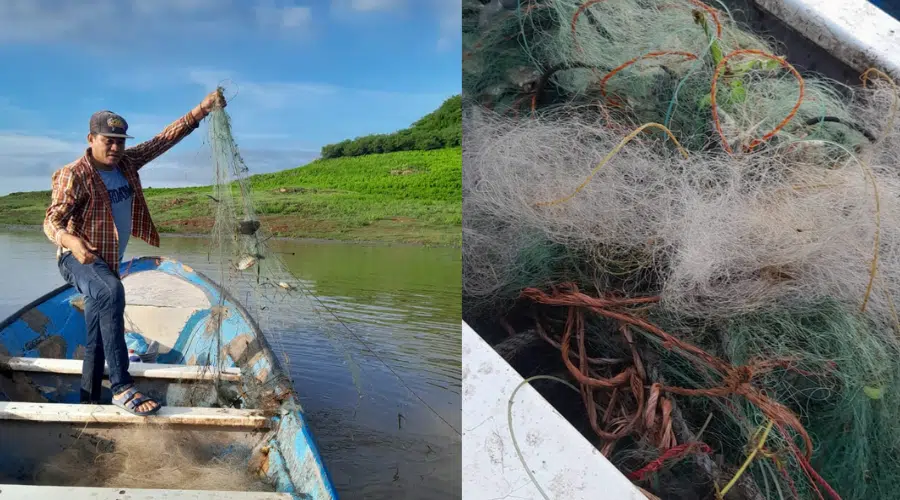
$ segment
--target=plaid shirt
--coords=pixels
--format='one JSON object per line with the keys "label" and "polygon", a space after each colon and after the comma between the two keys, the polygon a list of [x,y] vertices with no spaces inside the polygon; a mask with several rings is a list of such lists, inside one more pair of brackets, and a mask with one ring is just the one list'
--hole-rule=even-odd
{"label": "plaid shirt", "polygon": [[[117,277],[119,265],[119,247],[118,234],[113,220],[109,196],[102,179],[89,160],[90,147],[84,156],[56,171],[52,177],[52,197],[43,225],[44,234],[58,247],[57,257],[68,251],[59,243],[59,237],[64,231],[84,239],[96,247],[99,255]],[[132,234],[155,247],[159,247],[159,235],[149,213],[138,172],[142,167],[170,149],[197,128],[200,123],[189,113],[169,125],[155,137],[125,150],[118,167],[134,191],[132,206]]]}

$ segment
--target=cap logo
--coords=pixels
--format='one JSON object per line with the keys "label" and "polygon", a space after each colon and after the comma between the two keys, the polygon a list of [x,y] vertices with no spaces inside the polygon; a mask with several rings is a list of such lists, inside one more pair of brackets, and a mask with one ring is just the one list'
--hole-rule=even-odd
{"label": "cap logo", "polygon": [[107,121],[107,125],[112,128],[124,128],[124,123],[122,120],[117,117],[110,117]]}

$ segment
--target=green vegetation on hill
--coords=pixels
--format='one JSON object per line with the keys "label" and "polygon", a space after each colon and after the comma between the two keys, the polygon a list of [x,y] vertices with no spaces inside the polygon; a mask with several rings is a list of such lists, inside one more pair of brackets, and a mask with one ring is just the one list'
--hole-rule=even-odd
{"label": "green vegetation on hill", "polygon": [[6,196],[0,197],[0,224],[13,225],[39,225],[43,223],[45,212],[49,204],[51,195],[51,191],[38,191],[34,192],[13,193]]}
{"label": "green vegetation on hill", "polygon": [[[461,245],[461,147],[429,151],[409,151],[349,158],[320,159],[305,166],[280,172],[253,176],[251,180],[258,215],[268,231],[276,236],[449,245]],[[146,188],[145,193],[153,218],[161,232],[178,233],[208,233],[214,221],[213,202],[209,196],[212,192],[211,187],[170,189]],[[49,191],[11,194],[0,198],[0,224],[21,225],[41,225],[50,197]]]}
{"label": "green vegetation on hill", "polygon": [[376,134],[364,136],[324,146],[321,151],[321,156],[326,159],[333,158],[359,156],[400,151],[424,150],[461,147],[462,127],[461,95],[456,95],[446,100],[438,109],[415,122],[408,128],[389,134]]}

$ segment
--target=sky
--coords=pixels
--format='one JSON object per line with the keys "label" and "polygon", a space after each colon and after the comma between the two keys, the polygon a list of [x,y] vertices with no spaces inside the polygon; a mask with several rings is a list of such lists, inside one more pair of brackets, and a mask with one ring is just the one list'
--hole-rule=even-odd
{"label": "sky", "polygon": [[[16,191],[49,190],[51,173],[84,154],[90,114],[105,109],[121,114],[129,124],[130,146],[148,139],[202,101],[218,85],[223,85],[236,141],[252,174],[300,166],[317,157],[322,145],[373,133],[389,133],[406,127],[461,90],[460,0],[0,0],[0,196]],[[214,176],[205,122],[186,139],[141,171],[144,187],[168,187],[209,184]]]}

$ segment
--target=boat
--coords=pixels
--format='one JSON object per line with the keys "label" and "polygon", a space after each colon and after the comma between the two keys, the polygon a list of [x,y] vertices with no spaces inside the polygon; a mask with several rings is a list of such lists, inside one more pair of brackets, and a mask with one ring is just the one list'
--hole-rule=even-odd
{"label": "boat", "polygon": [[[142,362],[132,362],[129,369],[139,389],[164,404],[156,416],[138,417],[110,404],[109,380],[104,380],[105,404],[80,404],[80,374],[86,336],[82,296],[70,285],[61,286],[28,304],[0,323],[0,499],[13,499],[164,499],[329,500],[338,497],[290,379],[254,320],[243,305],[211,279],[182,262],[166,257],[138,257],[122,263],[120,271],[126,292],[126,338]],[[204,448],[219,456],[238,457],[271,491],[202,491],[195,489],[135,489],[126,484],[83,486],[67,484],[34,484],[39,467],[78,442],[103,443],[115,450],[117,438],[125,439],[134,429],[153,425],[154,430],[165,434],[189,431],[202,437]]]}

